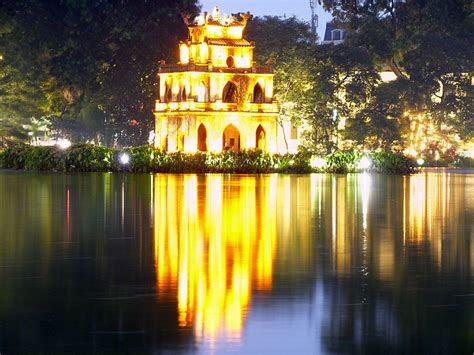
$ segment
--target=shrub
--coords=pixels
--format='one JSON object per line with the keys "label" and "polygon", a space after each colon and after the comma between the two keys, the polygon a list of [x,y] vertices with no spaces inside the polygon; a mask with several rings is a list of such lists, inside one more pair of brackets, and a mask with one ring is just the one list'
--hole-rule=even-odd
{"label": "shrub", "polygon": [[115,160],[115,156],[114,152],[111,148],[83,143],[79,143],[72,146],[68,149],[64,158],[64,171],[73,171],[84,172],[88,171],[103,172],[119,170]]}
{"label": "shrub", "polygon": [[463,155],[456,155],[454,158],[453,166],[457,167],[470,168],[474,168],[474,159]]}
{"label": "shrub", "polygon": [[4,151],[0,151],[0,169],[6,168],[5,164],[5,160],[4,158],[5,156]]}
{"label": "shrub", "polygon": [[380,173],[401,174],[399,173],[406,174],[413,173],[415,169],[416,163],[413,159],[407,157],[400,153],[382,152],[377,152],[370,155],[373,161],[373,170]]}
{"label": "shrub", "polygon": [[[193,154],[179,152],[169,153],[157,150],[150,146],[130,147],[120,151],[105,147],[81,143],[71,146],[68,150],[62,151],[55,147],[36,147],[25,145],[19,145],[7,148],[0,153],[0,167],[7,168],[35,170],[91,171],[100,172],[118,171],[176,173],[270,173],[274,172],[285,173],[307,173],[314,172],[347,173],[359,171],[358,166],[364,154],[350,151],[337,151],[325,157],[325,166],[318,169],[311,169],[311,154],[305,153],[278,155],[272,155],[259,150],[247,150],[239,152],[230,151],[219,153],[200,152]],[[372,167],[367,170],[384,173],[411,173],[415,171],[415,162],[411,159],[396,153],[381,152],[369,154],[373,162]],[[465,157],[459,156],[455,162],[460,166],[473,166],[473,160]],[[119,165],[119,155],[126,152],[130,157],[130,162],[125,166]]]}
{"label": "shrub", "polygon": [[29,147],[29,149],[24,150],[23,169],[29,170],[44,171],[53,171],[62,170],[62,161],[63,153],[58,147],[52,146],[38,146],[36,147]]}
{"label": "shrub", "polygon": [[357,165],[361,158],[362,158],[362,154],[352,151],[337,151],[326,156],[326,165],[323,170],[327,172],[336,173],[351,173],[357,171]]}
{"label": "shrub", "polygon": [[275,162],[274,166],[276,172],[285,173],[309,173],[313,170],[310,165],[310,155],[302,153],[298,153],[296,154],[287,154],[280,156],[275,156]]}
{"label": "shrub", "polygon": [[16,145],[8,148],[4,150],[3,155],[3,166],[6,168],[19,169],[23,169],[27,152],[30,150],[36,148],[28,145]]}
{"label": "shrub", "polygon": [[[130,162],[127,168],[128,171],[135,172],[152,172],[154,167],[153,162],[155,158],[155,149],[147,144],[146,146],[130,147],[124,150],[124,153],[127,153],[130,157]],[[123,152],[116,152],[115,157],[115,161],[118,161],[119,156]]]}

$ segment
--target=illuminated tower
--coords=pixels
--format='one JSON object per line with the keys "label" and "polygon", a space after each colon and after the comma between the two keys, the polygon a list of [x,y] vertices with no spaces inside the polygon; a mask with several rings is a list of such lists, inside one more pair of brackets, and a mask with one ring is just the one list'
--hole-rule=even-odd
{"label": "illuminated tower", "polygon": [[161,64],[159,71],[159,94],[154,112],[156,120],[155,135],[155,147],[163,149],[169,152],[178,151],[190,152],[203,151],[219,152],[225,150],[260,149],[273,153],[278,151],[277,134],[277,121],[278,109],[273,97],[273,75],[271,66],[257,66],[253,60],[254,43],[242,38],[250,13],[235,16],[221,15],[216,6],[211,14],[206,13],[192,20],[185,15],[184,19],[189,31],[189,39],[179,44],[180,61],[177,65]]}

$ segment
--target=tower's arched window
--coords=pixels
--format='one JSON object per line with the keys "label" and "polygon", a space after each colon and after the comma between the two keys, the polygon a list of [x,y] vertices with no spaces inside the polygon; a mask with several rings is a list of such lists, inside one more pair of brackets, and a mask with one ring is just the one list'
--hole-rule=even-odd
{"label": "tower's arched window", "polygon": [[197,101],[200,102],[206,102],[207,100],[207,89],[205,84],[203,83],[205,82],[202,82],[198,85],[197,90]]}
{"label": "tower's arched window", "polygon": [[228,103],[235,103],[236,101],[237,92],[237,88],[235,84],[230,81],[228,81],[223,90],[222,99],[223,102]]}
{"label": "tower's arched window", "polygon": [[256,103],[263,103],[264,101],[264,93],[262,88],[260,84],[258,83],[257,83],[254,88],[253,93],[253,102]]}
{"label": "tower's arched window", "polygon": [[198,128],[197,133],[197,147],[198,151],[207,151],[207,131],[205,126],[201,123]]}
{"label": "tower's arched window", "polygon": [[258,149],[265,150],[265,131],[261,125],[260,124],[257,128],[256,133],[256,148]]}
{"label": "tower's arched window", "polygon": [[187,98],[186,87],[183,87],[180,93],[180,98],[179,96],[178,101],[186,101]]}
{"label": "tower's arched window", "polygon": [[231,56],[229,56],[226,60],[227,67],[230,68],[234,68],[235,66],[235,61],[233,57]]}
{"label": "tower's arched window", "polygon": [[169,84],[165,84],[165,90],[164,101],[167,102],[171,102],[172,100],[172,93],[171,86]]}

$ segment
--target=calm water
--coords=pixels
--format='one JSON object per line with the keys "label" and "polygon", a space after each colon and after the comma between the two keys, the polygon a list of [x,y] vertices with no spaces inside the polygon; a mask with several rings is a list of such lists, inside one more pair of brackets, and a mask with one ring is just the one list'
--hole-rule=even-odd
{"label": "calm water", "polygon": [[7,172],[0,173],[0,354],[29,352],[60,353],[68,352],[95,353],[127,351],[134,353],[171,352],[200,353],[421,353],[472,354],[474,348],[474,171],[458,173],[438,171],[408,177],[375,175],[266,175],[260,176],[204,175],[62,174]]}

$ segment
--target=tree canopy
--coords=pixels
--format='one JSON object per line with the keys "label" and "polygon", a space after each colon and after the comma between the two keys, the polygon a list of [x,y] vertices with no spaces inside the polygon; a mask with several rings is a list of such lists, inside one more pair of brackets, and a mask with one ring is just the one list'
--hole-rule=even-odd
{"label": "tree canopy", "polygon": [[[389,67],[397,76],[397,82],[380,89],[382,99],[386,99],[386,90],[391,90],[397,96],[398,118],[405,111],[424,114],[428,119],[440,128],[450,127],[451,131],[466,139],[472,138],[474,130],[474,95],[472,81],[474,69],[474,48],[473,43],[474,23],[474,6],[472,0],[462,0],[358,1],[320,0],[326,10],[331,11],[338,24],[349,29],[348,44],[354,46],[362,46],[367,49],[376,65]],[[374,105],[380,109],[381,103],[376,101]]]}
{"label": "tree canopy", "polygon": [[159,59],[174,59],[178,41],[187,35],[181,16],[183,12],[193,13],[197,11],[196,1],[156,0],[82,0],[78,1],[56,0],[27,0],[23,1],[3,0],[0,15],[0,94],[0,117],[3,128],[13,121],[19,122],[28,118],[46,116],[52,118],[53,124],[106,144],[131,144],[144,141],[152,123],[152,108],[156,93],[156,76]]}

